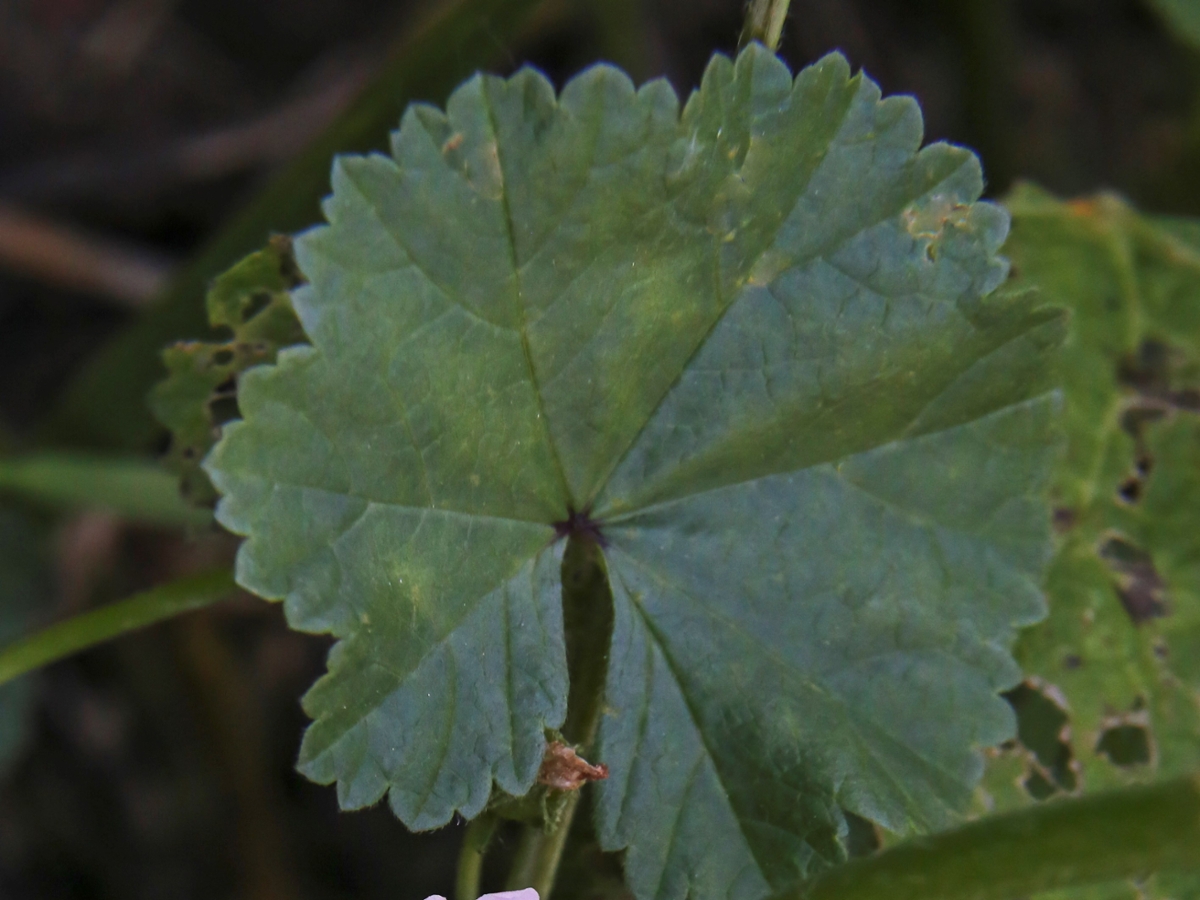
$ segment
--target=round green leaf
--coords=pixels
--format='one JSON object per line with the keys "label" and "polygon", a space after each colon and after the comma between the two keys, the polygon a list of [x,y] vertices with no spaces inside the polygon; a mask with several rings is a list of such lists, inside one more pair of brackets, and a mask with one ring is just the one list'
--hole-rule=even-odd
{"label": "round green leaf", "polygon": [[1049,545],[1042,490],[1055,450],[1047,361],[1063,323],[1024,295],[1001,291],[1006,214],[980,197],[980,166],[968,151],[940,144],[919,150],[923,126],[914,100],[888,98],[834,54],[796,76],[759,46],[732,60],[717,56],[683,110],[665,81],[635,87],[612,67],[591,68],[556,94],[539,73],[471,79],[439,109],[411,107],[387,156],[339,158],[325,225],[297,238],[296,258],[309,282],[292,299],[312,346],[281,351],[276,365],[249,370],[238,387],[244,422],[228,425],[206,468],[223,497],[217,518],[247,539],[238,558],[239,582],[265,597],[283,599],[293,627],[337,635],[328,673],[304,700],[315,722],[304,739],[300,767],[321,782],[336,782],[345,807],[388,799],[405,823],[421,829],[480,812],[493,785],[517,795],[531,788],[549,729],[564,722],[567,690],[559,569],[564,535],[600,537],[616,614],[599,745],[590,755],[611,768],[596,797],[598,834],[607,850],[627,849],[626,876],[639,898],[756,898],[842,858],[843,808],[900,831],[939,825],[965,806],[981,770],[980,749],[1012,735],[1013,714],[996,692],[1021,678],[1008,650],[1016,628],[1043,615],[1038,583]]}

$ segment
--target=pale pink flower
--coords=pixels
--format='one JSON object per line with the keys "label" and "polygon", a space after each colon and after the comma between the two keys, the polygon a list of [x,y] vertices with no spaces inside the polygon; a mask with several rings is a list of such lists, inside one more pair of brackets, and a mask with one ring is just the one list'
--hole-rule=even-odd
{"label": "pale pink flower", "polygon": [[[539,896],[536,890],[532,888],[525,889],[485,894],[478,898],[478,900],[540,900]],[[432,895],[425,900],[446,900],[446,898],[436,895]]]}

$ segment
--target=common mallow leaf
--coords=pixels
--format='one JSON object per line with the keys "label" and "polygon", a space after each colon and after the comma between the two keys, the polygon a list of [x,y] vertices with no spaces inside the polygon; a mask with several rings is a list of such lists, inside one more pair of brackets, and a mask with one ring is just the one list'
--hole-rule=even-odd
{"label": "common mallow leaf", "polygon": [[430,828],[481,812],[495,787],[519,796],[533,784],[550,730],[565,721],[568,684],[561,609],[563,538],[594,541],[602,548],[614,605],[603,722],[588,761],[609,766],[594,803],[602,845],[625,853],[627,878],[639,898],[757,898],[840,858],[844,808],[899,831],[939,825],[965,806],[982,768],[979,749],[1013,734],[1013,714],[997,693],[1021,678],[1008,650],[1016,628],[1044,614],[1038,583],[1047,554],[1048,520],[1041,494],[1055,447],[1046,361],[1063,325],[1025,295],[1001,291],[1006,213],[979,199],[981,170],[970,152],[938,143],[921,151],[922,119],[913,99],[888,98],[835,54],[793,77],[774,55],[754,46],[733,61],[717,55],[683,110],[665,81],[635,88],[617,69],[593,67],[556,93],[536,71],[469,80],[439,109],[410,107],[387,155],[339,158],[324,225],[296,239],[297,261],[310,283],[292,297],[311,346],[289,349],[240,380],[242,422],[229,425],[206,467],[223,496],[217,518],[246,539],[237,562],[240,583],[267,598],[282,598],[293,627],[336,635],[327,673],[304,699],[314,721],[301,747],[300,769],[319,782],[336,782],[343,807],[360,807],[383,798],[410,828]]}

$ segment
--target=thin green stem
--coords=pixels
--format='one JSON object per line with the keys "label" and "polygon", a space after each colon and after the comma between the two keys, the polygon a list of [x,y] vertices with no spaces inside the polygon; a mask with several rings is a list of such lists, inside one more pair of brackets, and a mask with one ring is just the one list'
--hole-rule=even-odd
{"label": "thin green stem", "polygon": [[750,0],[738,48],[742,48],[757,40],[773,52],[777,50],[781,40],[790,0]]}
{"label": "thin green stem", "polygon": [[556,827],[548,832],[533,826],[527,826],[517,853],[517,859],[510,874],[506,890],[516,890],[533,887],[541,898],[550,898],[564,850],[581,794],[577,789],[567,797]]}
{"label": "thin green stem", "polygon": [[[565,550],[562,568],[564,626],[570,682],[567,717],[562,729],[563,738],[580,747],[585,758],[595,740],[603,708],[604,691],[613,621],[612,599],[601,549],[591,540],[571,537]],[[527,825],[506,887],[511,891],[533,886],[543,900],[549,900],[581,795],[577,789],[567,795],[557,821],[550,831]]]}
{"label": "thin green stem", "polygon": [[458,860],[456,883],[456,900],[476,900],[480,895],[480,883],[484,858],[489,844],[498,824],[498,819],[487,813],[483,813],[471,822],[465,833]]}
{"label": "thin green stem", "polygon": [[157,464],[137,457],[106,456],[72,453],[49,452],[0,459],[0,491],[26,499],[34,503],[59,509],[102,509],[128,520],[150,525],[202,527],[212,522],[211,512],[190,506],[181,496],[178,479]]}
{"label": "thin green stem", "polygon": [[185,612],[206,606],[230,596],[238,588],[229,570],[220,570],[171,582],[48,627],[0,651],[0,685],[25,673],[64,658],[81,650]]}
{"label": "thin green stem", "polygon": [[792,900],[1005,900],[1051,890],[1134,877],[1172,868],[1200,868],[1200,778],[1199,774],[1151,785],[1134,787],[1077,798],[1047,802],[1024,810],[988,817],[951,831],[909,841],[869,858],[852,861],[829,872],[807,887],[784,896]]}

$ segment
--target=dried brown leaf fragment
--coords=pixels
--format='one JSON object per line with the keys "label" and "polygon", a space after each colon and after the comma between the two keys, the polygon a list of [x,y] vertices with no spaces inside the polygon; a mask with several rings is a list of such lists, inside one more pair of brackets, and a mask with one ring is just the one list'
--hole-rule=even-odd
{"label": "dried brown leaf fragment", "polygon": [[570,791],[577,790],[587,783],[607,779],[609,772],[607,765],[603,764],[593,765],[578,755],[574,748],[559,741],[552,741],[547,746],[541,767],[537,779],[538,783],[559,791]]}

